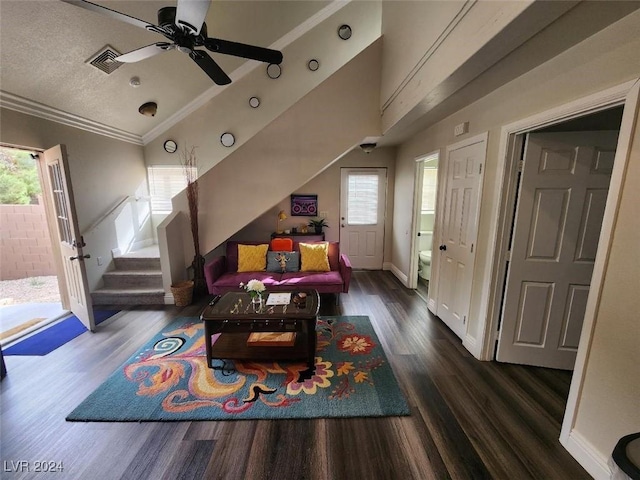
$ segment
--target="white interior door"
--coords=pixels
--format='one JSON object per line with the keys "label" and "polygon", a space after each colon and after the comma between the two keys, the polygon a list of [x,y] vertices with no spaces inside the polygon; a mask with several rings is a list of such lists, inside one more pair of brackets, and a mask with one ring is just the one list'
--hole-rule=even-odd
{"label": "white interior door", "polygon": [[348,255],[353,268],[366,269],[383,269],[386,192],[387,179],[386,174],[386,168],[341,168],[341,212],[340,235],[341,250]]}
{"label": "white interior door", "polygon": [[436,315],[462,339],[466,333],[467,323],[471,295],[480,200],[482,188],[483,167],[486,155],[486,143],[487,135],[483,134],[447,148],[444,205],[439,246],[434,244],[433,256],[439,255],[436,302]]}
{"label": "white interior door", "polygon": [[65,150],[63,146],[59,145],[48,150],[43,153],[52,200],[56,218],[58,237],[60,243],[61,263],[63,267],[70,303],[69,308],[78,319],[91,331],[95,331],[92,303],[89,291],[85,264],[85,260],[90,255],[84,255],[83,251],[84,243],[79,231]]}
{"label": "white interior door", "polygon": [[515,217],[510,263],[508,269],[497,355],[499,361],[564,369],[573,369],[582,326],[613,165],[618,132],[529,133],[526,140],[523,166]]}

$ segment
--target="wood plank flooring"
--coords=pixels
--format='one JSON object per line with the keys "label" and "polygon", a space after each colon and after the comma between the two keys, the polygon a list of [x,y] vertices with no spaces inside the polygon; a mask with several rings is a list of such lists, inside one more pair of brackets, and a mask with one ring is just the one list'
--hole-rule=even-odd
{"label": "wood plank flooring", "polygon": [[[458,338],[427,310],[425,301],[414,291],[406,289],[388,272],[357,272],[353,274],[350,293],[341,295],[339,306],[328,296],[323,303],[321,314],[369,315],[412,410],[409,417],[304,420],[138,423],[70,423],[63,418],[161,328],[178,316],[196,316],[205,302],[187,307],[138,307],[120,313],[100,326],[96,334],[86,333],[44,357],[5,357],[9,374],[1,383],[1,477],[18,479],[49,478],[90,479],[330,479],[576,479],[591,478],[560,445],[558,439],[570,382],[570,372],[478,361],[463,348]],[[54,474],[20,471],[19,465],[33,467],[37,461],[62,462],[63,471]]]}

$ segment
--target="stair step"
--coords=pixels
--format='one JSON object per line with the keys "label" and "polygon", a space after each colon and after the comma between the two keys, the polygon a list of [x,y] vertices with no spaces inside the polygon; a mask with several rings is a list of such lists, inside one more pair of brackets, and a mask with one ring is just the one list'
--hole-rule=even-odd
{"label": "stair step", "polygon": [[92,299],[94,305],[164,305],[164,290],[161,288],[101,288],[91,293]]}
{"label": "stair step", "polygon": [[107,288],[147,287],[162,288],[162,272],[159,270],[116,270],[103,273],[104,287]]}
{"label": "stair step", "polygon": [[160,257],[128,257],[114,257],[114,263],[116,270],[161,270]]}

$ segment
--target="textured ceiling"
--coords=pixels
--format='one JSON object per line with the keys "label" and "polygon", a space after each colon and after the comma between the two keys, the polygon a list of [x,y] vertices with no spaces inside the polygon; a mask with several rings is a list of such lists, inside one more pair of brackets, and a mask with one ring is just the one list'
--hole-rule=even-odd
{"label": "textured ceiling", "polygon": [[[200,95],[212,88],[219,88],[184,54],[173,50],[134,64],[125,64],[108,75],[85,63],[107,44],[122,53],[159,41],[164,41],[164,37],[102,15],[56,0],[0,0],[0,89],[4,92],[22,97],[85,119],[141,136],[147,133]],[[212,1],[206,20],[209,36],[267,47],[329,3],[325,1]],[[99,1],[93,2],[152,23],[157,24],[157,10],[164,6],[175,5],[175,1]],[[210,54],[229,75],[246,61],[226,55]],[[158,102],[158,112],[154,118],[139,115],[138,106],[149,101]],[[142,84],[133,89],[128,82],[133,75],[139,77]]]}

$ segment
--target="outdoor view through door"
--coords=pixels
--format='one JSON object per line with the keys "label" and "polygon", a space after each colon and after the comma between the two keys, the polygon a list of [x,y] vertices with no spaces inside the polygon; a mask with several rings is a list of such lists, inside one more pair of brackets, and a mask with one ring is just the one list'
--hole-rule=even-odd
{"label": "outdoor view through door", "polygon": [[341,250],[345,251],[349,257],[353,268],[368,269],[382,269],[383,264],[386,193],[386,168],[361,168],[357,169],[341,168],[341,211],[340,234]]}

